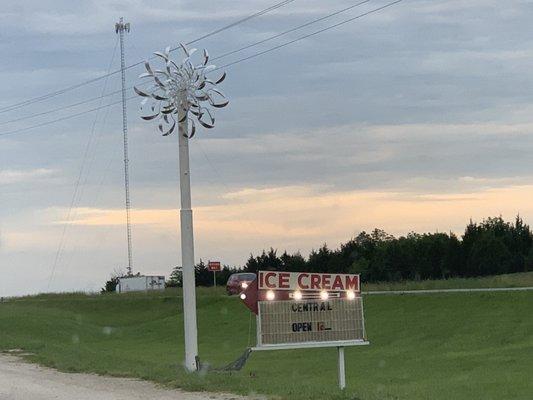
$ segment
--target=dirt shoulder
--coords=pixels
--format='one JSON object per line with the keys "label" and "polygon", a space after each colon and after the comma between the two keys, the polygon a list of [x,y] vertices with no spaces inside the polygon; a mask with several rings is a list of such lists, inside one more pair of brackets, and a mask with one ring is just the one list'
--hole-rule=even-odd
{"label": "dirt shoulder", "polygon": [[178,390],[170,390],[161,388],[151,383],[132,379],[107,377],[89,374],[71,373],[65,373],[33,364],[26,363],[19,358],[10,355],[0,354],[0,400],[74,400],[142,400],[151,399],[170,400],[244,400],[249,398],[228,394],[204,393],[206,392],[192,393],[185,392]]}

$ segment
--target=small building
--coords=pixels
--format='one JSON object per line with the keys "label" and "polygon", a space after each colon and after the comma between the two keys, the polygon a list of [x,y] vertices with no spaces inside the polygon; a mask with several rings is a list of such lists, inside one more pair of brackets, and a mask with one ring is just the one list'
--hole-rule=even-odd
{"label": "small building", "polygon": [[115,290],[120,293],[139,291],[164,290],[165,286],[165,276],[153,276],[137,275],[135,276],[120,277],[118,280],[118,283]]}

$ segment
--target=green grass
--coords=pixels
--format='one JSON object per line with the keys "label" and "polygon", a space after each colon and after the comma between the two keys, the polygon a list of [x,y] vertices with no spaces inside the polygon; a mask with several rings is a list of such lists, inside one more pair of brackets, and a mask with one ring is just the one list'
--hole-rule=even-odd
{"label": "green grass", "polygon": [[[367,333],[372,345],[346,350],[347,390],[341,394],[336,385],[336,349],[295,350],[253,353],[241,372],[186,374],[180,366],[183,349],[181,300],[179,291],[169,290],[162,293],[91,296],[81,294],[45,295],[8,300],[0,304],[0,350],[19,348],[32,353],[30,360],[66,371],[83,371],[120,376],[136,377],[190,390],[226,391],[243,394],[260,393],[286,399],[368,399],[445,400],[533,399],[531,373],[533,366],[533,292],[461,293],[453,294],[370,296],[365,298]],[[225,296],[222,290],[198,289],[198,309],[201,359],[216,367],[236,359],[247,346],[254,343],[255,334],[251,315],[238,299]]]}
{"label": "green grass", "polygon": [[478,278],[455,278],[443,280],[433,280],[411,281],[391,282],[369,283],[363,285],[363,290],[367,291],[402,290],[444,289],[486,288],[527,287],[533,287],[533,272],[526,272],[522,273],[508,274]]}

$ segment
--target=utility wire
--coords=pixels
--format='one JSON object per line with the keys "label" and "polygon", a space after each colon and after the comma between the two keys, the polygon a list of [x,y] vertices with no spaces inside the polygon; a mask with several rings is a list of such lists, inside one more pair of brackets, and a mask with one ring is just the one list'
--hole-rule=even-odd
{"label": "utility wire", "polygon": [[[22,117],[0,122],[0,126],[5,125],[12,123],[30,119],[54,113],[59,111],[63,111],[72,108],[99,100],[103,97],[108,97],[119,94],[123,91],[120,89],[107,93],[78,102],[56,108]],[[134,88],[131,86],[127,88],[128,90]],[[93,110],[87,112],[95,111]]]}
{"label": "utility wire", "polygon": [[[89,208],[95,208],[105,180],[109,177],[109,173],[112,162],[118,158],[117,156],[121,150],[119,146],[116,146],[114,152],[113,151],[114,156],[108,160],[107,164],[100,176],[96,189],[90,191],[95,196]],[[99,128],[99,133],[96,137],[95,144],[95,148],[92,152],[92,157],[88,165],[88,171],[92,171],[95,160],[97,154],[103,154],[98,151],[98,144],[104,133],[108,117],[110,113],[111,107],[108,107],[105,112]],[[64,268],[68,270],[72,262],[75,253],[79,252],[80,248],[79,242],[71,253],[68,259],[65,259]],[[109,226],[99,237],[97,247],[100,247],[104,243],[106,238],[109,233]],[[83,183],[82,184],[82,189],[88,180],[89,174],[87,174]],[[84,195],[84,191],[81,191],[79,196],[80,202]],[[76,220],[77,214],[71,219]],[[86,248],[85,254],[88,250]]]}
{"label": "utility wire", "polygon": [[121,90],[117,90],[102,95],[90,98],[86,100],[64,106],[59,107],[42,112],[29,115],[29,116],[20,117],[15,119],[0,122],[0,126],[33,118],[46,115],[60,111],[62,111],[79,106],[85,104],[100,100],[104,97],[108,97],[117,94],[121,93]]}
{"label": "utility wire", "polygon": [[[16,103],[12,105],[3,107],[0,108],[0,114],[4,113],[42,101],[49,99],[79,88],[96,82],[103,79],[121,72],[121,70],[119,69],[100,76],[66,87],[62,89]],[[186,43],[188,45],[192,44],[209,37],[217,34],[254,18],[260,16],[284,6],[296,0],[284,0],[269,7],[217,29]],[[143,60],[125,67],[126,71],[141,64],[145,61]],[[179,47],[175,47],[170,50],[173,51]]]}
{"label": "utility wire", "polygon": [[[55,256],[50,275],[48,280],[47,291],[48,291],[53,280],[56,269],[59,262],[64,251],[67,228],[70,226],[72,219],[72,211],[78,199],[78,204],[82,196],[79,196],[81,179],[85,170],[86,163],[95,135],[95,129],[98,117],[98,113],[97,113],[93,122],[90,134],[87,143],[85,147],[79,172],[76,182],[74,186],[74,190],[67,215],[66,221],[64,221],[63,229]],[[110,62],[108,68],[109,72],[111,69],[115,58],[118,41],[118,37],[117,37]],[[102,96],[107,88],[108,78],[106,78],[102,90]],[[81,187],[83,187],[87,180],[87,175]]]}
{"label": "utility wire", "polygon": [[313,32],[309,34],[304,35],[292,40],[273,47],[260,52],[223,65],[216,68],[211,71],[214,71],[229,67],[234,65],[257,57],[266,54],[302,40],[324,32],[345,24],[382,10],[397,4],[404,0],[397,0],[386,4],[382,6],[369,11],[358,15],[335,24]]}
{"label": "utility wire", "polygon": [[[262,40],[222,54],[211,59],[214,61],[242,51],[267,42],[319,22],[348,11],[363,4],[370,2],[372,0],[364,0],[327,15],[313,20],[298,26],[274,35]],[[59,111],[61,111],[101,99],[101,97],[93,97],[93,98],[62,107],[57,108],[23,117],[18,118],[6,121],[0,122],[0,126],[28,119],[46,115]],[[118,90],[105,94],[106,97],[121,93],[121,90]],[[188,43],[191,44],[202,39],[202,37]],[[132,89],[134,86],[129,86],[128,90]],[[257,16],[258,13],[252,16]],[[175,47],[172,51],[176,49]]]}
{"label": "utility wire", "polygon": [[[378,12],[401,2],[404,0],[397,0],[379,7],[329,26],[275,46],[265,50],[237,60],[228,63],[218,67],[211,71],[212,72],[222,69],[227,68],[240,63],[263,55],[316,35],[369,15]],[[45,122],[35,125],[4,132],[0,132],[0,137],[25,132],[37,128],[73,118],[121,103],[121,101],[117,101],[101,106],[53,120]],[[138,97],[136,94],[127,98],[127,102]]]}
{"label": "utility wire", "polygon": [[[284,6],[288,4],[293,2],[295,0],[286,0],[281,2],[267,8],[251,15],[235,22],[224,27],[213,31],[207,34],[185,44],[189,45],[193,44],[206,38],[224,31],[249,20],[256,17],[261,16],[269,12]],[[173,48],[170,50],[173,51],[179,48],[179,46],[177,46]]]}
{"label": "utility wire", "polygon": [[[41,123],[27,127],[17,129],[0,133],[0,137],[2,136],[6,136],[24,132],[37,128],[49,125],[66,120],[70,119],[97,111],[101,109],[120,104],[122,103],[121,99],[120,101],[113,102],[105,105],[98,106],[94,108],[76,113],[52,120]],[[131,96],[126,100],[130,100],[138,96]]]}
{"label": "utility wire", "polygon": [[274,35],[257,42],[247,45],[232,51],[227,52],[213,58],[211,59],[214,61],[242,51],[256,46],[267,42],[311,25],[322,21],[350,10],[366,3],[370,2],[372,0],[364,0],[359,2],[332,13],[316,19],[307,22],[303,24]]}

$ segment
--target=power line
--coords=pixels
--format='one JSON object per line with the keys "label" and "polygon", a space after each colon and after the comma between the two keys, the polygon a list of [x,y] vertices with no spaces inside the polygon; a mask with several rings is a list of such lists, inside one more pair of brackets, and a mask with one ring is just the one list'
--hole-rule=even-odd
{"label": "power line", "polygon": [[[81,196],[78,196],[82,177],[85,170],[86,163],[95,135],[95,129],[98,117],[98,113],[97,113],[93,122],[91,130],[84,152],[77,179],[74,186],[74,190],[67,215],[67,218],[63,227],[58,248],[55,255],[54,260],[48,282],[47,291],[48,291],[52,282],[58,264],[64,251],[65,245],[66,232],[71,223],[72,211],[77,199],[81,199]],[[108,67],[108,71],[111,70],[115,57],[118,43],[118,39],[117,37],[110,62]],[[102,96],[107,88],[108,79],[106,77],[102,90]],[[87,180],[86,178],[81,186],[83,188]]]}
{"label": "power line", "polygon": [[357,3],[332,13],[316,19],[307,22],[303,24],[274,35],[267,38],[251,44],[242,47],[232,51],[227,52],[213,58],[211,59],[214,61],[256,46],[272,40],[301,29],[308,26],[330,18],[350,10],[366,3],[370,2],[372,0],[364,0]]}
{"label": "power line", "polygon": [[403,1],[404,0],[397,0],[386,4],[382,6],[369,11],[327,27],[302,36],[292,40],[273,47],[260,52],[223,65],[216,68],[212,71],[218,70],[229,67],[234,65],[257,57],[266,54],[302,40],[310,37],[324,32],[345,24],[361,18],[366,16],[380,11],[386,8],[390,7]]}
{"label": "power line", "polygon": [[[112,163],[117,160],[121,149],[119,146],[115,146],[113,155],[107,162],[97,181],[98,183],[95,189],[91,190],[91,194],[94,194],[92,204],[87,207],[94,208],[98,202],[101,191],[105,181],[109,178]],[[95,160],[97,154],[101,154],[98,150],[97,146],[99,141],[103,135],[110,112],[111,107],[108,107],[105,111],[103,118],[100,124],[99,133],[96,138],[96,148],[92,153],[92,157],[89,162],[88,171],[92,170]],[[80,249],[79,242],[71,253],[69,259],[64,261],[64,268],[68,270],[70,267],[74,256]],[[98,243],[97,247],[105,243],[106,238],[109,233],[109,226],[99,237]],[[82,184],[83,187],[89,178],[87,173],[85,180]],[[82,191],[79,197],[80,201],[83,198],[84,192]],[[77,213],[73,218],[74,220],[77,216]],[[85,254],[88,250],[86,248]],[[72,236],[75,232],[72,232]]]}
{"label": "power line", "polygon": [[42,112],[32,114],[27,116],[21,117],[14,119],[0,122],[0,126],[29,119],[32,119],[37,117],[46,115],[76,107],[85,104],[100,100],[104,97],[108,97],[117,94],[121,93],[121,90],[115,90],[117,91],[110,92],[103,95],[98,96],[90,98],[86,100],[64,106],[59,107]]}
{"label": "power line", "polygon": [[[199,41],[233,27],[247,21],[251,19],[265,14],[293,2],[295,0],[286,0],[281,2],[267,8],[251,15],[235,22],[224,27],[213,31],[201,37],[187,43],[185,44],[189,45],[193,44]],[[172,48],[171,51],[173,51],[179,48],[177,45],[176,47]]]}
{"label": "power line", "polygon": [[[364,17],[390,7],[403,1],[404,0],[396,0],[379,7],[329,26],[275,46],[265,50],[240,59],[236,60],[215,68],[212,72],[222,69],[227,68],[242,62],[258,57],[308,38]],[[117,101],[112,103],[60,118],[35,125],[5,132],[0,132],[0,137],[20,133],[37,128],[73,118],[121,103],[121,101]],[[125,100],[129,101],[137,97],[137,95],[132,95]],[[105,98],[106,95],[100,96]]]}
{"label": "power line", "polygon": [[108,74],[101,76],[70,86],[57,91],[17,103],[13,105],[1,108],[0,109],[0,113],[5,113],[29,105],[60,95],[67,92],[78,88],[98,81],[102,79],[117,73],[117,70]]}
{"label": "power line", "polygon": [[[0,108],[0,114],[4,113],[36,103],[65,93],[93,83],[113,75],[120,73],[122,69],[119,69],[100,76],[69,86],[62,89],[16,103],[12,105],[3,107]],[[217,34],[254,18],[260,16],[284,6],[296,0],[284,0],[262,10],[222,27],[208,33],[185,44],[189,45],[209,37]],[[142,64],[145,60],[141,60],[124,68],[127,70]],[[177,49],[177,47],[170,50],[173,51]]]}
{"label": "power line", "polygon": [[[122,103],[122,100],[100,106],[87,110],[73,114],[63,117],[41,123],[31,126],[17,129],[0,133],[0,137],[3,136],[7,136],[28,131],[37,128],[49,125],[66,120],[70,119],[97,111],[101,109],[105,108]],[[131,96],[126,100],[130,100],[138,96]]]}
{"label": "power line", "polygon": [[[214,61],[256,46],[267,42],[319,22],[348,11],[371,1],[372,0],[364,0],[327,15],[313,20],[290,29],[274,35],[267,38],[228,52],[224,53],[211,59]],[[60,107],[50,110],[6,121],[0,122],[0,126],[28,119],[46,115],[59,111],[61,111],[101,99],[101,97],[95,97],[90,99],[62,107]],[[121,93],[121,90],[116,91],[105,94],[106,97]],[[202,39],[205,36],[212,34],[217,31],[214,31],[209,34],[188,43],[191,44]],[[260,13],[257,13],[252,16],[256,16]],[[177,50],[174,47],[171,51]],[[127,88],[132,89],[133,85]],[[264,13],[265,9],[261,12]]]}

